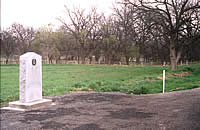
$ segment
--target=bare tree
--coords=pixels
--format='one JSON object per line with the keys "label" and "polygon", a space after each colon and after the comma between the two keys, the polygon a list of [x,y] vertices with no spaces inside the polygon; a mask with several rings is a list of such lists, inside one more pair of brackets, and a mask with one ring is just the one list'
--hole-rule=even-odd
{"label": "bare tree", "polygon": [[140,10],[142,14],[151,16],[151,17],[148,22],[151,23],[151,26],[155,25],[159,25],[162,28],[163,36],[166,42],[170,52],[171,69],[173,70],[177,69],[177,64],[182,54],[185,43],[180,42],[180,39],[184,38],[188,33],[187,28],[187,24],[190,23],[195,26],[190,26],[190,29],[198,27],[197,26],[197,20],[195,20],[197,16],[196,17],[196,12],[198,12],[200,8],[200,1],[196,0],[153,0],[149,1],[145,0],[138,0],[138,1],[137,5],[129,0],[125,0],[128,1],[130,5],[131,4],[136,7]]}
{"label": "bare tree", "polygon": [[[77,41],[79,55],[77,56],[81,57],[81,60],[84,65],[85,61],[85,58],[91,54],[91,50],[96,46],[93,46],[94,42],[92,42],[94,39],[94,35],[92,36],[93,33],[95,33],[97,25],[100,20],[99,20],[101,17],[102,16],[97,13],[96,8],[92,8],[92,10],[87,14],[86,14],[84,9],[73,8],[75,9],[73,11],[66,7],[65,5],[66,9],[67,16],[70,20],[70,23],[67,23],[63,18],[59,18],[59,21],[62,22],[66,30],[70,31],[74,37]],[[93,39],[90,39],[91,38]]]}
{"label": "bare tree", "polygon": [[121,56],[120,45],[119,41],[117,37],[118,30],[117,29],[114,18],[110,16],[107,20],[104,16],[104,18],[102,22],[101,21],[100,38],[100,48],[101,56],[104,56],[105,58],[105,63],[108,64],[112,64],[117,61],[120,61]]}
{"label": "bare tree", "polygon": [[136,21],[137,15],[136,11],[138,11],[132,5],[128,5],[128,3],[121,4],[121,2],[118,7],[113,7],[115,18],[116,16],[115,23],[118,30],[118,38],[120,42],[120,45],[121,51],[123,54],[126,60],[126,64],[129,65],[129,59],[132,55],[134,46],[136,45],[137,34],[136,33]]}
{"label": "bare tree", "polygon": [[5,57],[6,59],[6,64],[8,64],[9,58],[15,53],[16,49],[16,38],[11,34],[10,30],[4,30],[3,32],[2,30],[1,37],[1,55]]}
{"label": "bare tree", "polygon": [[38,52],[44,56],[48,57],[47,58],[47,62],[48,60],[49,64],[52,64],[53,63],[53,59],[58,59],[60,56],[60,50],[59,52],[58,48],[60,44],[60,40],[61,40],[58,36],[57,32],[54,32],[51,25],[50,24],[46,27],[44,27],[40,28],[36,34],[34,41],[32,43],[33,49]]}
{"label": "bare tree", "polygon": [[23,25],[19,24],[12,24],[11,28],[11,32],[14,37],[16,37],[17,41],[17,50],[20,55],[31,50],[31,43],[34,39],[35,33],[34,29],[31,27],[24,27]]}

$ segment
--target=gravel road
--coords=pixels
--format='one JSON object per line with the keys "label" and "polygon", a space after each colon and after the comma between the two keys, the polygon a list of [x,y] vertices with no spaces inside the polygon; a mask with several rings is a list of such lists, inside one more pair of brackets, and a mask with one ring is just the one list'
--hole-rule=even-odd
{"label": "gravel road", "polygon": [[156,130],[154,129],[163,130],[177,130],[190,129],[195,130],[200,129],[200,88],[195,89],[161,94],[139,95],[132,95],[120,93],[109,93],[87,92],[70,93],[62,96],[50,97],[45,98],[51,98],[55,104],[45,108],[40,108],[27,111],[23,112],[15,111],[1,110],[1,129],[47,129],[92,130],[116,130],[120,129],[125,130],[141,129]]}

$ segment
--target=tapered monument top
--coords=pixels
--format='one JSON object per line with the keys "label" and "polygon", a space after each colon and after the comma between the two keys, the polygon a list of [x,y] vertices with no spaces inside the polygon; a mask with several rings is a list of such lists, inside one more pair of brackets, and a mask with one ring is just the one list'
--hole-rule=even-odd
{"label": "tapered monument top", "polygon": [[41,56],[34,52],[28,52],[20,56],[20,58],[23,57],[21,58],[25,57],[30,58],[33,56],[41,57]]}

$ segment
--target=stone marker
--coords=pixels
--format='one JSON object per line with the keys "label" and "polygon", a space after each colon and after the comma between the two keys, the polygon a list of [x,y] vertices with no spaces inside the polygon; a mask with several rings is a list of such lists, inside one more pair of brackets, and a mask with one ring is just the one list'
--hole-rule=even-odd
{"label": "stone marker", "polygon": [[20,57],[20,68],[19,89],[19,101],[11,102],[9,103],[9,107],[11,108],[24,109],[28,109],[37,107],[43,105],[48,105],[52,103],[52,101],[48,99],[42,99],[42,60],[41,56],[33,52],[28,52],[21,56]]}
{"label": "stone marker", "polygon": [[25,54],[21,56],[20,57],[20,83],[20,102],[23,103],[39,100],[42,100],[42,75],[41,60],[41,56],[36,54],[37,53],[30,52]]}

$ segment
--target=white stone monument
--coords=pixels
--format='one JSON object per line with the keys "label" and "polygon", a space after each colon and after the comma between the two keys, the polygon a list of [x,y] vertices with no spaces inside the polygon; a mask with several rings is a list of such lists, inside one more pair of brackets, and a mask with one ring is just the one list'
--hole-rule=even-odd
{"label": "white stone monument", "polygon": [[41,56],[33,52],[28,52],[21,56],[20,57],[20,65],[19,92],[19,101],[11,102],[9,104],[9,108],[14,109],[25,109],[23,110],[34,108],[43,105],[48,105],[52,103],[52,100],[47,99],[43,99],[42,96],[42,60]]}
{"label": "white stone monument", "polygon": [[41,60],[41,56],[36,54],[37,53],[29,52],[21,56],[20,57],[20,83],[20,97],[19,99],[21,103],[24,103],[33,101],[42,100],[42,75]]}

